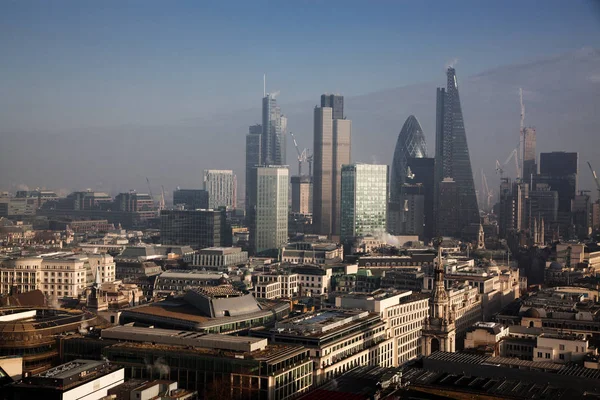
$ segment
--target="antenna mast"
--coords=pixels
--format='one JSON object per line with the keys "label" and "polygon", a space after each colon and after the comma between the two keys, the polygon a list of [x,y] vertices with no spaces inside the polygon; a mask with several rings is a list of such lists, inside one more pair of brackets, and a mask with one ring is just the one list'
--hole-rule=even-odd
{"label": "antenna mast", "polygon": [[263,98],[266,97],[266,72],[263,76]]}

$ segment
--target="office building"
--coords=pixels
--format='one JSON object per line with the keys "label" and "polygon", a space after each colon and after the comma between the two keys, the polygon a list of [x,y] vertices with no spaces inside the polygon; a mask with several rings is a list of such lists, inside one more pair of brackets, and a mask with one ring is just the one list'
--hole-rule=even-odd
{"label": "office building", "polygon": [[161,210],[160,240],[162,245],[187,245],[196,249],[200,249],[210,247],[231,246],[232,242],[232,235],[231,230],[226,219],[226,214],[224,210],[219,211],[211,210]]}
{"label": "office building", "polygon": [[125,368],[103,361],[78,359],[50,369],[44,372],[23,378],[21,382],[10,387],[10,398],[17,400],[37,398],[68,400],[99,400],[107,397],[108,390],[121,384],[125,381]]}
{"label": "office building", "polygon": [[153,198],[149,195],[130,191],[131,192],[121,193],[115,197],[114,204],[115,211],[133,213],[137,214],[139,219],[143,221],[157,217],[157,209]]}
{"label": "office building", "polygon": [[140,323],[162,328],[190,330],[207,333],[233,333],[246,331],[251,328],[260,327],[286,317],[290,311],[290,304],[286,302],[276,302],[258,303],[251,294],[245,294],[233,288],[232,284],[221,284],[225,278],[225,274],[201,271],[178,270],[171,272],[166,272],[157,279],[156,295],[167,297],[171,293],[185,293],[185,296],[176,296],[167,300],[154,302],[121,310],[120,324]]}
{"label": "office building", "polygon": [[150,399],[155,400],[193,400],[197,399],[197,392],[179,388],[177,381],[161,380],[155,380],[149,381],[134,379],[130,379],[124,383],[108,390],[108,394],[112,400]]}
{"label": "office building", "polygon": [[387,165],[358,164],[342,165],[341,213],[342,217],[341,226],[341,241],[350,240],[358,236],[372,235],[386,230],[386,222],[389,178]]}
{"label": "office building", "polygon": [[428,239],[432,237],[433,227],[433,209],[434,159],[428,158],[425,139],[421,126],[415,117],[411,114],[404,124],[398,138],[394,154],[391,173],[390,192],[390,201],[388,209],[387,224],[388,232],[394,235],[417,235],[422,239]]}
{"label": "office building", "polygon": [[220,207],[226,207],[228,210],[236,208],[237,188],[237,180],[235,174],[230,170],[204,170],[204,182],[203,180],[204,189],[208,193],[209,203],[208,208],[216,210]]}
{"label": "office building", "polygon": [[402,201],[402,187],[412,179],[412,169],[409,165],[409,159],[414,158],[423,158],[427,157],[427,152],[425,138],[421,127],[417,119],[411,114],[405,122],[399,134],[395,148],[393,161],[391,169],[390,196],[390,201],[394,202],[398,202]]}
{"label": "office building", "polygon": [[107,254],[74,254],[70,252],[56,252],[34,256],[11,258],[5,260],[0,263],[0,293],[6,294],[12,291],[23,293],[35,290],[39,290],[50,298],[76,298],[83,294],[86,287],[96,282],[101,283],[114,281],[116,276],[116,267],[112,257]]}
{"label": "office building", "polygon": [[460,205],[460,189],[458,183],[451,178],[445,178],[440,182],[436,184],[439,191],[438,196],[438,203],[444,205],[437,208],[437,216],[436,227],[437,231],[445,236],[458,237],[461,233],[460,229],[461,225],[460,216],[458,212]]}
{"label": "office building", "polygon": [[394,363],[394,339],[387,336],[386,324],[378,313],[358,310],[347,310],[331,309],[307,314],[277,322],[273,329],[254,330],[250,332],[251,336],[264,338],[268,338],[273,344],[300,345],[310,351],[310,356],[314,363],[313,381],[318,385],[332,379],[346,371],[358,366],[369,365],[376,365],[384,367],[391,367]]}
{"label": "office building", "polygon": [[56,309],[48,307],[44,300],[44,295],[39,292],[30,292],[22,294],[15,294],[9,298],[17,304],[22,304],[19,300],[30,300],[42,297],[37,302],[40,306],[30,307],[21,305],[17,306],[4,306],[2,310],[4,315],[0,316],[0,332],[1,338],[0,357],[18,354],[22,356],[22,371],[29,374],[36,374],[47,370],[58,363],[60,359],[60,347],[59,338],[63,336],[72,335],[78,332],[82,325],[92,327],[104,323],[96,315],[89,311]]}
{"label": "office building", "polygon": [[343,260],[343,246],[335,243],[320,242],[295,242],[287,245],[281,250],[281,261],[285,263],[300,264],[314,264],[318,265],[325,264],[341,263]]}
{"label": "office building", "polygon": [[278,249],[287,243],[288,227],[288,202],[289,172],[287,166],[263,166],[254,168],[256,187],[256,196],[250,199],[251,212],[250,236],[251,248],[256,254],[267,250]]}
{"label": "office building", "polygon": [[[155,379],[177,381],[181,388],[198,392],[200,398],[263,399],[268,400],[289,399],[309,389],[313,383],[313,366],[309,354],[309,350],[295,345],[269,345],[266,339],[243,336],[231,336],[215,334],[205,334],[191,331],[130,326],[117,326],[102,330],[101,352],[112,364],[124,366],[127,375],[133,379],[151,380]],[[75,338],[64,342],[65,353],[82,352],[94,345],[93,341]]]}
{"label": "office building", "polygon": [[209,196],[207,190],[195,189],[181,189],[177,188],[173,193],[173,204],[176,209],[192,210],[201,209],[209,209]]}
{"label": "office building", "polygon": [[390,291],[378,290],[371,293],[355,293],[337,296],[335,300],[336,307],[365,310],[371,312],[379,313],[387,326],[388,336],[394,338],[394,358],[392,366],[396,367],[420,356],[420,350],[421,330],[425,319],[429,313],[429,296],[421,294],[414,294],[410,291]]}
{"label": "office building", "polygon": [[255,190],[256,186],[256,182],[252,180],[257,176],[252,170],[256,167],[262,165],[262,156],[261,158],[262,150],[262,125],[258,124],[249,127],[249,132],[246,136],[245,163],[245,198],[246,216],[252,211],[249,207],[250,199],[253,195],[252,190]]}
{"label": "office building", "polygon": [[214,247],[212,248],[207,248],[200,250],[195,254],[192,257],[191,265],[201,267],[208,269],[226,270],[230,267],[248,263],[248,253],[240,248],[238,247]]}
{"label": "office building", "polygon": [[583,239],[587,238],[590,233],[591,227],[591,223],[592,211],[590,197],[586,192],[581,192],[575,196],[572,202],[572,222],[575,232],[576,238]]}
{"label": "office building", "polygon": [[[323,106],[314,108],[314,167],[313,190],[313,225],[317,233],[325,235],[340,235],[341,189],[341,171],[342,165],[350,163],[351,147],[351,121],[343,118],[334,118],[334,108]],[[338,95],[336,101],[334,97],[334,106],[338,104],[335,110],[337,116],[343,115],[343,97]],[[331,97],[324,96],[322,104],[331,104]]]}
{"label": "office building", "polygon": [[344,97],[340,95],[334,94],[322,94],[321,97],[321,107],[327,107],[332,108],[332,119],[344,119]]}
{"label": "office building", "polygon": [[297,213],[305,215],[312,214],[313,201],[312,194],[313,185],[312,181],[312,177],[308,176],[291,176],[292,202],[292,213]]}
{"label": "office building", "polygon": [[554,191],[558,192],[558,217],[557,226],[552,227],[552,230],[556,232],[560,231],[561,235],[575,235],[571,228],[571,205],[577,193],[578,179],[578,153],[569,152],[540,153],[540,173],[534,181],[534,185],[542,184],[546,184]]}
{"label": "office building", "polygon": [[523,162],[523,181],[527,183],[531,183],[537,173],[536,150],[536,132],[535,128],[531,127],[525,127],[523,130],[523,152],[522,156]]}
{"label": "office building", "polygon": [[[479,212],[475,190],[464,122],[458,89],[455,69],[450,67],[447,71],[447,89],[437,88],[437,95],[435,175],[436,195],[441,196],[441,182],[449,178],[455,182],[458,201],[449,203],[438,198],[436,202],[437,215],[436,219],[438,224],[436,234],[440,236],[454,236],[458,233],[462,233],[471,224],[479,224]],[[452,227],[447,224],[445,218],[449,215],[453,215],[458,226]],[[451,211],[447,208],[457,208]]]}
{"label": "office building", "polygon": [[287,118],[281,114],[281,110],[276,101],[275,94],[266,93],[262,100],[262,125],[261,148],[261,165],[286,165],[286,144]]}

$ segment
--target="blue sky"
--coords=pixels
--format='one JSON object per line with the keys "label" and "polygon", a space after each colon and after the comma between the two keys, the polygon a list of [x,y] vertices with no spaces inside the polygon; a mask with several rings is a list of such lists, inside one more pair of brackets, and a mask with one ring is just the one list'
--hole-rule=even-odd
{"label": "blue sky", "polygon": [[70,129],[87,126],[111,126],[123,124],[166,124],[216,112],[225,108],[241,109],[258,106],[262,92],[262,74],[266,71],[269,90],[281,90],[280,103],[316,99],[323,92],[337,92],[350,96],[421,82],[443,79],[443,68],[448,61],[457,58],[461,76],[466,76],[486,69],[589,46],[600,47],[600,9],[595,2],[575,0],[513,1],[272,1],[208,2],[194,1],[50,1],[5,0],[0,3],[0,117],[6,130]]}

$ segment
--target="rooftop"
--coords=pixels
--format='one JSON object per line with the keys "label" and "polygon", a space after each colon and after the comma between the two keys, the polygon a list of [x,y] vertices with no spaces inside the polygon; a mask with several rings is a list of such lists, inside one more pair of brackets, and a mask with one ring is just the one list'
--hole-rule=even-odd
{"label": "rooftop", "polygon": [[276,329],[282,331],[286,329],[299,332],[324,333],[368,316],[370,312],[364,311],[332,309],[308,314],[282,321],[276,324]]}
{"label": "rooftop", "polygon": [[265,349],[267,345],[267,339],[261,339],[250,337],[232,336],[217,334],[208,334],[197,332],[155,328],[137,327],[129,325],[127,326],[116,326],[102,330],[102,338],[122,340],[136,342],[146,342],[207,348],[214,349],[248,352]]}

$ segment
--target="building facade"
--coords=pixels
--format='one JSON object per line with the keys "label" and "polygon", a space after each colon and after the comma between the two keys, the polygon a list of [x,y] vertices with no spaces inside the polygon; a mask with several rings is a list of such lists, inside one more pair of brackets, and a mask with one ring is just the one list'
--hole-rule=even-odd
{"label": "building facade", "polygon": [[352,164],[342,166],[342,212],[341,235],[342,241],[354,239],[354,237],[372,235],[385,231],[386,225],[388,190],[388,169],[386,165]]}
{"label": "building facade", "polygon": [[312,213],[313,202],[312,191],[313,188],[312,177],[308,176],[291,176],[292,202],[292,212],[306,215]]}
{"label": "building facade", "polygon": [[177,188],[173,193],[173,206],[176,208],[182,208],[186,210],[209,209],[209,196],[207,190],[195,189],[181,189]]}
{"label": "building facade", "polygon": [[273,249],[278,249],[287,243],[288,227],[288,202],[289,172],[287,166],[266,166],[255,168],[257,188],[256,189],[256,198],[253,216],[254,220],[251,226],[250,236],[251,244],[255,253]]}
{"label": "building facade", "polygon": [[161,213],[160,237],[162,245],[188,245],[194,248],[199,249],[210,247],[230,246],[232,242],[232,236],[231,229],[228,225],[226,218],[225,211],[203,210],[162,210]]}
{"label": "building facade", "polygon": [[[455,182],[458,199],[458,203],[448,203],[439,198],[436,203],[438,228],[436,233],[440,236],[454,236],[457,232],[461,232],[471,224],[479,224],[479,210],[475,190],[464,122],[459,95],[455,69],[450,67],[447,71],[447,89],[437,88],[437,100],[435,173],[436,194],[441,192],[439,186],[443,180],[450,178]],[[447,231],[451,227],[444,223],[446,214],[456,215],[457,227]],[[446,210],[451,207],[454,210]]]}
{"label": "building facade", "polygon": [[[314,109],[314,162],[313,207],[314,225],[317,233],[325,235],[340,235],[341,189],[341,171],[342,165],[350,163],[351,149],[351,121],[343,118],[343,96],[335,96],[332,104],[331,97],[324,95],[322,99],[322,106]],[[336,108],[329,107],[325,105],[332,105]]]}
{"label": "building facade", "polygon": [[204,170],[204,176],[203,181],[204,189],[208,194],[208,208],[217,210],[220,207],[226,207],[226,209],[236,209],[237,189],[237,180],[235,175],[232,170]]}

